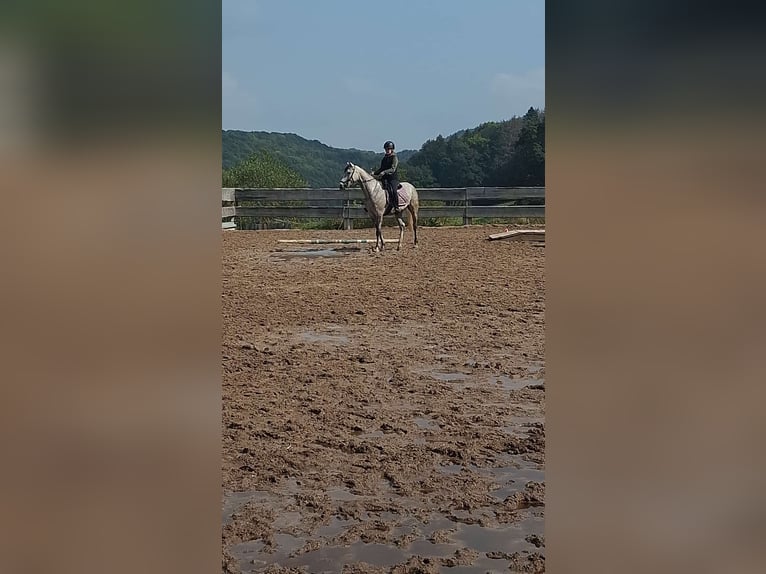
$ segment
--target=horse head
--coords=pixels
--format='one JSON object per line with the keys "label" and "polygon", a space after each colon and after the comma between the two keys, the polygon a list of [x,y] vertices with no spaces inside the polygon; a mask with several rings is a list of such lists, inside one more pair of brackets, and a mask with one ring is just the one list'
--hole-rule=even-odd
{"label": "horse head", "polygon": [[342,190],[348,187],[352,183],[354,183],[358,180],[355,178],[357,171],[355,165],[348,161],[344,170],[344,174],[339,183],[339,189]]}

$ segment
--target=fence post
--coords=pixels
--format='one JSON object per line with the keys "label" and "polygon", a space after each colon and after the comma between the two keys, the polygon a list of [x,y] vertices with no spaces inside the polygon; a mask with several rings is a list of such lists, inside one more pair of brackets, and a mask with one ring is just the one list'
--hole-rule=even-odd
{"label": "fence post", "polygon": [[464,209],[463,226],[472,225],[472,218],[468,216],[468,209],[470,206],[470,201],[468,197],[468,193],[470,188],[464,188],[465,195],[464,196]]}
{"label": "fence post", "polygon": [[350,216],[350,193],[347,188],[346,199],[344,200],[343,211],[343,226],[344,230],[353,230],[353,221]]}
{"label": "fence post", "polygon": [[234,209],[234,217],[232,217],[232,220],[235,224],[235,230],[239,230],[240,228],[239,216],[237,215],[239,204],[237,189],[234,189],[234,199],[233,203]]}
{"label": "fence post", "polygon": [[236,209],[237,204],[236,195],[236,189],[232,188],[222,188],[222,229],[237,229],[238,225],[238,219]]}

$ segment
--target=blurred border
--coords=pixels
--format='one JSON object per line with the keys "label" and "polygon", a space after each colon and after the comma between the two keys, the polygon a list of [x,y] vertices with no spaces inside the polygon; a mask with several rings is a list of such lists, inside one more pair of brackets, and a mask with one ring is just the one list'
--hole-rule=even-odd
{"label": "blurred border", "polygon": [[764,564],[764,495],[759,483],[765,468],[758,449],[764,438],[762,381],[766,379],[763,357],[766,261],[763,257],[766,203],[761,180],[764,79],[764,37],[759,27],[764,8],[743,11],[736,4],[716,7],[700,2],[547,2],[547,263],[547,451],[546,565],[549,572],[761,572]]}
{"label": "blurred border", "polygon": [[6,200],[2,213],[3,253],[2,428],[4,463],[1,493],[0,572],[212,572],[220,566],[220,197],[221,4],[163,1],[122,3],[76,0],[69,2],[5,2],[0,10],[0,179]]}

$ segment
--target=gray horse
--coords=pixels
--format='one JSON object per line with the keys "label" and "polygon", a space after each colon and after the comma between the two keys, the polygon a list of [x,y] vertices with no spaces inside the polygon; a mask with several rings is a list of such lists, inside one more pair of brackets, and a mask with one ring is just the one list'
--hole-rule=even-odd
{"label": "gray horse", "polygon": [[[382,225],[386,204],[386,198],[387,194],[380,182],[360,167],[348,162],[345,167],[344,174],[340,181],[340,190],[344,189],[354,184],[359,183],[365,195],[365,207],[376,228],[376,246],[374,250],[379,252],[384,250],[384,242],[382,234]],[[405,200],[399,204],[400,210],[407,209],[410,214],[410,219],[414,235],[414,246],[417,247],[417,226],[419,203],[417,189],[408,182],[402,182],[400,191]],[[393,211],[390,213],[395,216],[399,225],[400,234],[397,250],[401,248],[406,225],[400,215]]]}

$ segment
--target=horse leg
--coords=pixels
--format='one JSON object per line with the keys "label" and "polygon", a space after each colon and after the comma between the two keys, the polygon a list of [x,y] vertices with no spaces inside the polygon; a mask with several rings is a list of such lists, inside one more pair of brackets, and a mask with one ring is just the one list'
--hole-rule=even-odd
{"label": "horse leg", "polygon": [[375,222],[376,228],[376,250],[381,253],[384,249],[384,242],[382,232],[383,215],[378,215]]}
{"label": "horse leg", "polygon": [[375,240],[376,238],[375,244],[373,250],[374,252],[378,252],[380,251],[379,240],[379,233],[377,219],[374,219],[373,221],[375,228]]}
{"label": "horse leg", "polygon": [[418,240],[417,235],[417,219],[418,221],[417,209],[411,203],[408,207],[410,214],[410,219],[412,226],[414,237],[414,246],[417,247]]}
{"label": "horse leg", "polygon": [[397,217],[397,221],[399,225],[400,234],[399,235],[399,241],[397,247],[397,251],[399,251],[401,247],[403,240],[404,233],[406,225],[404,221],[400,215],[398,216]]}

